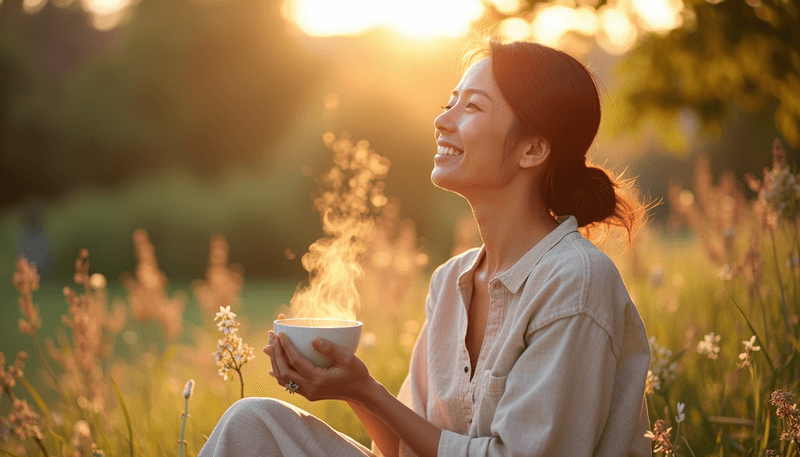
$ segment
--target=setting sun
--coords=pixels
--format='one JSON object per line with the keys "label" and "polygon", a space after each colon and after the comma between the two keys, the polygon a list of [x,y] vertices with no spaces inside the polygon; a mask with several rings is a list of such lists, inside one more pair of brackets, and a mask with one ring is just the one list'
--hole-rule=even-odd
{"label": "setting sun", "polygon": [[467,33],[471,24],[483,14],[484,6],[480,0],[407,0],[403,2],[395,2],[384,0],[365,1],[361,0],[287,0],[284,4],[284,14],[298,26],[303,33],[314,36],[357,35],[375,28],[387,27],[406,36],[425,37],[461,36]]}

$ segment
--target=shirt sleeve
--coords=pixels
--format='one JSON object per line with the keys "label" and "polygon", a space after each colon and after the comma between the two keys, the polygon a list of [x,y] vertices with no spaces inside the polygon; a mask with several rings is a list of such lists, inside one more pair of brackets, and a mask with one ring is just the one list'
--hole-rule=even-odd
{"label": "shirt sleeve", "polygon": [[527,346],[505,378],[491,376],[489,392],[502,392],[491,425],[492,436],[472,438],[445,430],[441,435],[438,451],[439,457],[474,456],[590,456],[602,435],[609,412],[615,374],[616,358],[612,350],[610,335],[588,314],[577,314],[559,319],[526,335]]}

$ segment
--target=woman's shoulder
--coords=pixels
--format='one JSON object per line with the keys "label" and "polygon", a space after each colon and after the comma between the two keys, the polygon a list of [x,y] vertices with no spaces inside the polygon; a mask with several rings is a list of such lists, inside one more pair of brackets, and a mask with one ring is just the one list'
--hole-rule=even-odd
{"label": "woman's shoulder", "polygon": [[538,305],[531,303],[534,307],[531,325],[535,327],[546,325],[555,320],[581,314],[589,316],[610,335],[617,354],[619,340],[624,331],[626,317],[635,308],[620,273],[613,261],[608,255],[582,236],[575,234],[564,238],[545,254],[529,278],[530,292],[544,301]]}
{"label": "woman's shoulder", "polygon": [[559,277],[565,280],[585,282],[621,282],[622,278],[616,265],[610,257],[591,242],[578,233],[574,233],[565,237],[555,245],[544,255],[539,263],[537,270],[546,275]]}

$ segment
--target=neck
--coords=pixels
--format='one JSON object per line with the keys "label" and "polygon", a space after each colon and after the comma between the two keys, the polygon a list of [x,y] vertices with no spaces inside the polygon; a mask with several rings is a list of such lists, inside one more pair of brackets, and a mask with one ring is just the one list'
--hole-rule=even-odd
{"label": "neck", "polygon": [[478,268],[485,271],[487,278],[491,278],[513,266],[520,258],[549,233],[559,225],[550,214],[536,192],[528,186],[511,186],[486,192],[482,190],[478,196],[469,196],[468,200],[480,230],[480,234],[485,248],[485,256]]}

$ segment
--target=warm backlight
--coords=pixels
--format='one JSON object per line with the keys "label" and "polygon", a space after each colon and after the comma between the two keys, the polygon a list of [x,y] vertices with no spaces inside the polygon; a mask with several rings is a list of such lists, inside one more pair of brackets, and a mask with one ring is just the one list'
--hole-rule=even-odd
{"label": "warm backlight", "polygon": [[315,36],[358,35],[375,28],[386,27],[404,35],[415,37],[455,37],[464,35],[469,31],[471,23],[481,17],[484,11],[484,4],[479,0],[287,0],[284,4],[284,14],[299,27],[304,34]]}

